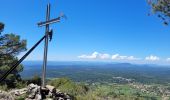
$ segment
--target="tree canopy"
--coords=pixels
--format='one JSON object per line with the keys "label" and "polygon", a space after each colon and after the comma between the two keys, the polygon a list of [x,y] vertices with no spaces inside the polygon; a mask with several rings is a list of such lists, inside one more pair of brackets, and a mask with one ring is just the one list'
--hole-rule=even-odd
{"label": "tree canopy", "polygon": [[[0,34],[0,74],[1,72],[0,77],[2,77],[2,76],[6,71],[10,69],[10,67],[18,61],[18,57],[17,57],[21,52],[26,51],[26,40],[21,40],[19,35],[16,35],[12,33],[9,34]],[[3,84],[7,84],[9,87],[13,87],[15,86],[15,82],[19,81],[20,79],[21,81],[21,78],[19,74],[19,71],[20,73],[23,69],[23,67],[24,66],[20,65],[9,75],[8,76],[3,83]],[[0,23],[0,31],[2,32],[4,28],[4,24],[2,23]]]}
{"label": "tree canopy", "polygon": [[165,25],[169,25],[168,24],[170,20],[170,0],[148,0],[148,2],[151,6],[152,8],[152,12],[158,15],[158,17],[162,19]]}

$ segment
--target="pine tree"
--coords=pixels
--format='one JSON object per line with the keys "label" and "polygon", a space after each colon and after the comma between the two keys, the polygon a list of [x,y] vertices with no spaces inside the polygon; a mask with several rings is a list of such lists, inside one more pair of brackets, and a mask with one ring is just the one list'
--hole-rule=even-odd
{"label": "pine tree", "polygon": [[170,0],[148,0],[148,2],[151,6],[152,8],[152,12],[156,14],[157,14],[158,17],[162,19],[165,25],[169,25],[168,24],[170,20]]}
{"label": "pine tree", "polygon": [[[17,57],[21,52],[26,51],[26,40],[21,40],[19,35],[16,35],[12,33],[8,34],[0,34],[0,77],[2,77],[2,76],[6,71],[10,69],[10,67],[18,61],[18,57]],[[23,69],[23,65],[20,64],[13,72],[9,74],[7,78],[2,82],[1,83],[1,84],[5,84],[9,87],[15,87],[16,82],[21,80],[21,78],[19,74]],[[4,28],[5,25],[2,23],[0,23],[0,32],[2,32]]]}

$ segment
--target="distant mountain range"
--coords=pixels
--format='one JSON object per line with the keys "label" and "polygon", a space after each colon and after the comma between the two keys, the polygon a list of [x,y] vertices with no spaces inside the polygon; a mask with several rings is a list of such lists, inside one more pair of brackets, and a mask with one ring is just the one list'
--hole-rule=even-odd
{"label": "distant mountain range", "polygon": [[[121,77],[135,80],[136,82],[147,83],[153,83],[168,84],[166,83],[170,82],[170,66],[149,65],[141,65],[126,63],[122,63],[102,62],[91,62],[69,61],[62,61],[58,62],[48,62],[47,71],[47,78],[51,78],[68,77],[78,82],[83,82],[81,81],[88,82],[114,82],[116,81],[112,78],[115,77]],[[41,76],[42,64],[42,62],[38,61],[25,61],[27,62],[23,62],[24,67],[24,71],[21,74],[23,78],[29,78],[35,75],[37,75]]]}

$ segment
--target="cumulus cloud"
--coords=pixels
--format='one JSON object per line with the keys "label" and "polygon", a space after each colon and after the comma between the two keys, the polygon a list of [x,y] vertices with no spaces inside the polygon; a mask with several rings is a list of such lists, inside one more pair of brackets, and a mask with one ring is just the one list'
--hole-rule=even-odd
{"label": "cumulus cloud", "polygon": [[111,59],[114,60],[139,60],[141,58],[137,58],[133,56],[124,56],[117,54],[114,55],[113,54]]}
{"label": "cumulus cloud", "polygon": [[108,54],[103,54],[96,52],[95,52],[90,55],[84,55],[78,56],[78,58],[87,59],[109,59],[110,57],[110,55]]}
{"label": "cumulus cloud", "polygon": [[167,61],[170,62],[170,58],[167,58]]}
{"label": "cumulus cloud", "polygon": [[109,59],[110,57],[110,55],[108,54],[99,54],[99,58],[104,59]]}
{"label": "cumulus cloud", "polygon": [[138,58],[134,56],[131,56],[121,55],[117,53],[118,54],[109,55],[111,54],[105,53],[94,52],[91,54],[83,54],[79,56],[78,57],[78,58],[83,59],[99,60],[111,60],[115,61],[113,60],[118,61],[124,61],[135,62],[144,63],[150,61],[150,62],[159,61],[170,62],[170,58],[161,59],[160,57],[153,55],[148,56],[144,58]]}
{"label": "cumulus cloud", "polygon": [[138,60],[141,58],[137,58],[133,56],[123,56],[118,54],[112,55],[112,56],[106,53],[101,53],[95,52],[90,55],[84,55],[78,56],[78,58],[85,59],[104,59],[117,60]]}
{"label": "cumulus cloud", "polygon": [[97,52],[92,53],[94,54],[88,55],[84,55],[78,56],[79,58],[88,59],[96,59],[98,54],[100,53]]}
{"label": "cumulus cloud", "polygon": [[145,60],[150,61],[159,61],[161,59],[159,57],[152,55],[151,55],[147,57],[146,56]]}

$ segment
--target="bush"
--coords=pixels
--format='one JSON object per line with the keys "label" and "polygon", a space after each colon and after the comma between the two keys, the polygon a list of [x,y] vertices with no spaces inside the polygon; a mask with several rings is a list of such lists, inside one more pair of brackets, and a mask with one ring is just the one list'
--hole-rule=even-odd
{"label": "bush", "polygon": [[20,96],[15,98],[15,100],[25,100],[25,99],[27,96],[27,94],[24,94]]}
{"label": "bush", "polygon": [[21,89],[21,88],[25,88],[27,85],[25,81],[21,81],[16,83],[16,88]]}
{"label": "bush", "polygon": [[67,78],[58,78],[60,79],[56,79],[49,81],[49,84],[53,86],[58,89],[59,89],[63,92],[67,93],[74,97],[76,97],[78,95],[85,95],[88,91],[89,90],[87,86],[82,83],[80,84],[74,82]]}
{"label": "bush", "polygon": [[0,90],[7,91],[8,89],[7,85],[0,85]]}
{"label": "bush", "polygon": [[37,75],[33,75],[35,76],[31,79],[25,81],[27,81],[27,85],[33,83],[34,84],[41,85],[41,78]]}

